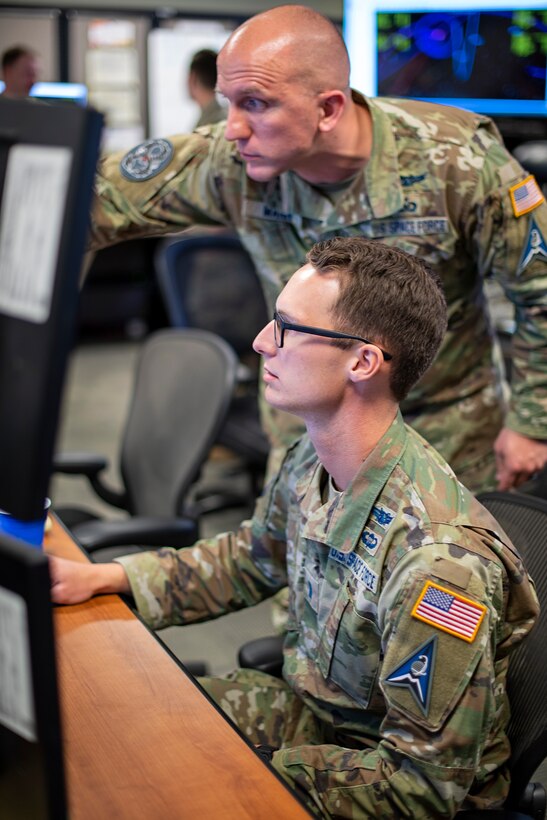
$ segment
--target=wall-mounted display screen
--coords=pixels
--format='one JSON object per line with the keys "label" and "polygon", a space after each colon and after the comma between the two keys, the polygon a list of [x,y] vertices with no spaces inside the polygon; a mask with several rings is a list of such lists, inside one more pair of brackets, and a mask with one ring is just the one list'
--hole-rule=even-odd
{"label": "wall-mounted display screen", "polygon": [[370,0],[366,4],[356,0],[345,0],[344,33],[352,64],[351,86],[373,96],[396,96],[421,99],[459,106],[490,115],[539,117],[547,115],[547,3],[534,0],[523,0],[524,9],[500,0],[476,2],[454,0],[445,6],[427,1],[414,4],[397,0]]}

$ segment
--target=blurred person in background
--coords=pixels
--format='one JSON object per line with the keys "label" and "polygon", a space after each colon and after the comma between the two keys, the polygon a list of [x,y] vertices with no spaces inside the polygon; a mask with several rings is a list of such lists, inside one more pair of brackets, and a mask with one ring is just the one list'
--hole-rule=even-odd
{"label": "blurred person in background", "polygon": [[40,61],[36,52],[26,46],[15,46],[2,53],[2,76],[5,86],[2,95],[8,98],[24,98],[29,95],[33,85],[38,81],[41,71]]}
{"label": "blurred person in background", "polygon": [[195,127],[199,127],[219,122],[226,118],[226,110],[218,101],[216,94],[217,70],[216,65],[217,53],[209,49],[204,49],[195,53],[190,64],[188,76],[188,92],[192,100],[200,106],[201,113]]}

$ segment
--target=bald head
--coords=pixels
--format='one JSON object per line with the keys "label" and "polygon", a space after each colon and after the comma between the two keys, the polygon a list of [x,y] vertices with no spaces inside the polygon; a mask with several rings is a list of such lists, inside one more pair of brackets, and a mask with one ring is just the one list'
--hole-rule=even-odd
{"label": "bald head", "polygon": [[314,93],[335,88],[347,92],[349,85],[349,59],[343,39],[335,26],[329,19],[312,9],[299,5],[286,5],[273,8],[251,18],[234,31],[220,53],[218,60],[219,70],[233,58],[241,59],[242,54],[253,60],[259,57],[261,62],[282,66],[287,79],[298,82],[307,87]]}

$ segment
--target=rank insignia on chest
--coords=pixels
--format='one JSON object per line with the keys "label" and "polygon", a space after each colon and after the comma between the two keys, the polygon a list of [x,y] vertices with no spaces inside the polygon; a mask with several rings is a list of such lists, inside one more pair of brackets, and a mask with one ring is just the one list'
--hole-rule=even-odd
{"label": "rank insignia on chest", "polygon": [[395,513],[382,505],[378,504],[373,507],[371,513],[371,518],[380,526],[384,529],[387,529],[393,521],[395,517]]}
{"label": "rank insignia on chest", "polygon": [[361,537],[361,541],[364,546],[369,554],[373,555],[377,552],[378,548],[381,543],[382,539],[379,535],[375,533],[369,528],[365,528],[362,533]]}
{"label": "rank insignia on chest", "polygon": [[409,655],[387,676],[384,683],[393,686],[406,688],[410,691],[423,713],[427,716],[429,709],[431,686],[435,664],[437,641],[437,636],[433,636]]}
{"label": "rank insignia on chest", "polygon": [[470,643],[474,641],[486,611],[485,606],[428,580],[424,585],[411,613],[413,617]]}

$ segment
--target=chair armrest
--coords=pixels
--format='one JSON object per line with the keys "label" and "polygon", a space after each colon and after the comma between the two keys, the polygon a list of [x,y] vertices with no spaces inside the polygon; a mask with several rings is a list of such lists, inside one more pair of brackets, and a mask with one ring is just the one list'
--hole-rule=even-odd
{"label": "chair armrest", "polygon": [[53,471],[66,474],[84,475],[88,477],[95,476],[100,472],[108,467],[109,462],[105,457],[91,453],[83,452],[63,452],[54,455],[52,467]]}
{"label": "chair armrest", "polygon": [[280,677],[283,664],[283,653],[284,635],[274,635],[250,641],[241,646],[238,655],[238,663],[240,667],[247,668],[257,669],[272,675],[276,677]]}
{"label": "chair armrest", "polygon": [[101,499],[115,507],[126,510],[128,506],[128,500],[126,490],[117,490],[107,485],[99,474],[109,466],[109,461],[105,457],[91,453],[81,452],[57,453],[53,459],[52,471],[60,473],[74,475],[83,475],[88,479],[94,491]]}
{"label": "chair armrest", "polygon": [[97,520],[85,522],[76,526],[73,531],[74,536],[84,549],[90,553],[103,547],[141,545],[145,547],[155,548],[167,546],[177,548],[191,546],[199,538],[197,522],[187,518],[149,517],[133,517],[128,519],[118,520]]}

